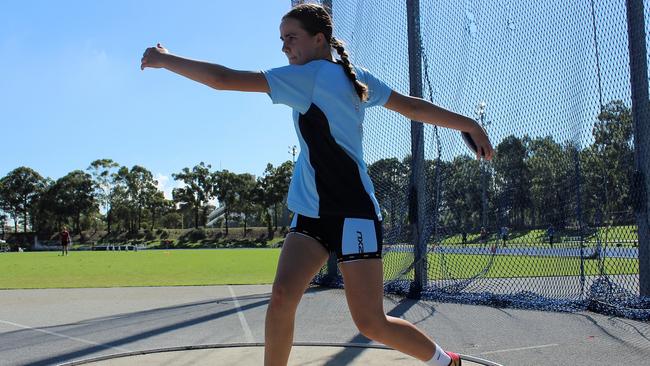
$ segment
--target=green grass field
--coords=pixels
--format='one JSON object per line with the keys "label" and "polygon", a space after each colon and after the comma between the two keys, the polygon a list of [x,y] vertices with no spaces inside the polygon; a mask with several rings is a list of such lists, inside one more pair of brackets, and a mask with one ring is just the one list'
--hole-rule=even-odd
{"label": "green grass field", "polygon": [[87,251],[71,252],[69,256],[63,257],[57,252],[0,253],[0,289],[28,288],[66,288],[89,287],[208,285],[239,284],[259,284],[272,283],[276,270],[280,249],[232,249],[228,250],[159,250],[132,252],[97,252]]}
{"label": "green grass field", "polygon": [[[156,250],[133,252],[97,252],[85,251],[73,252],[65,258],[54,252],[4,253],[0,255],[0,289],[35,288],[72,288],[95,287],[150,286],[249,284],[269,284],[274,280],[280,249],[231,249],[227,250]],[[520,256],[496,256],[492,267],[484,276],[488,278],[503,278],[561,276],[576,276],[580,274],[580,262],[578,258],[563,258]],[[431,279],[444,279],[446,274],[457,278],[470,278],[481,272],[488,264],[490,255],[429,254],[429,271]],[[606,258],[605,269],[607,274],[638,274],[638,259],[628,259]],[[398,269],[386,264],[385,275],[387,279],[394,278],[399,271],[407,267],[413,255],[392,252],[385,256],[386,263],[397,263]],[[599,271],[597,260],[585,260],[585,275],[597,275]]]}
{"label": "green grass field", "polygon": [[[494,257],[494,262],[487,273],[482,277],[489,278],[545,277],[562,276],[580,276],[580,259],[573,257],[543,257],[503,255]],[[428,270],[429,278],[435,280],[449,278],[445,275],[460,279],[473,277],[482,272],[488,265],[490,259],[489,255],[439,254],[429,254]],[[624,274],[638,274],[638,259],[606,258],[604,264],[605,273],[613,275]],[[386,262],[408,263],[413,255],[392,252],[387,254],[384,258]],[[598,260],[584,260],[584,275],[599,275]],[[396,276],[388,266],[385,271],[385,277],[390,278]],[[412,271],[408,276],[413,277]]]}

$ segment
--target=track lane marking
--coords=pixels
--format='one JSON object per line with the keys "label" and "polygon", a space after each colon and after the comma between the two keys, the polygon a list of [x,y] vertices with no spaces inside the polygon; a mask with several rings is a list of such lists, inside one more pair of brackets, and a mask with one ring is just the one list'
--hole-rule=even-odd
{"label": "track lane marking", "polygon": [[502,353],[527,350],[536,349],[538,349],[552,347],[556,347],[560,345],[558,344],[547,344],[545,345],[532,346],[526,347],[522,347],[509,349],[505,349],[492,351],[484,352],[480,353],[480,355],[486,355],[491,354]]}
{"label": "track lane marking", "polygon": [[250,343],[254,343],[254,338],[241,308],[238,300],[233,288],[229,284],[228,288],[235,305],[239,319],[245,335],[246,340]]}

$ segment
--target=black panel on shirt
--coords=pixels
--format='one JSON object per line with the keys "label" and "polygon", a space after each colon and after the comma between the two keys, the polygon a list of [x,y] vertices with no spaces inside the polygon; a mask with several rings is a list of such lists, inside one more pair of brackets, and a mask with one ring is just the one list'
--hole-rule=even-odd
{"label": "black panel on shirt", "polygon": [[330,215],[376,219],[377,216],[374,205],[365,189],[360,176],[358,166],[354,161],[336,142],[330,131],[329,124],[326,116],[316,105],[312,104],[307,112],[299,116],[299,126],[302,136],[309,148],[309,160],[315,171],[315,179],[316,187],[319,197],[319,216]]}

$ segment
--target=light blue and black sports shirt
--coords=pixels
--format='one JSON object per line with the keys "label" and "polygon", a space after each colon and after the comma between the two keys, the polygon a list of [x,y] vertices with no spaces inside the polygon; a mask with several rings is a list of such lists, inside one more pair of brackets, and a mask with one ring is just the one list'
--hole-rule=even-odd
{"label": "light blue and black sports shirt", "polygon": [[316,218],[326,215],[381,219],[381,214],[363,156],[362,141],[363,134],[362,125],[366,108],[385,104],[391,93],[391,89],[365,69],[355,66],[357,78],[369,87],[369,100],[361,102],[351,82],[346,75],[342,66],[328,60],[315,60],[303,65],[291,65],[264,71],[270,90],[269,94],[273,102],[290,106],[293,110],[294,125],[298,136],[301,151],[296,162],[289,190],[288,205],[290,210],[301,215]]}

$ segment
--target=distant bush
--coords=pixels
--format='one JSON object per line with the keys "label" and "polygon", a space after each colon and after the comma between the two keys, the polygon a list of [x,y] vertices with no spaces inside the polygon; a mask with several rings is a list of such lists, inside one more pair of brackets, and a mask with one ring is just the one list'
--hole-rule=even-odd
{"label": "distant bush", "polygon": [[144,234],[144,240],[150,241],[155,239],[155,236],[153,232],[149,230],[145,230]]}
{"label": "distant bush", "polygon": [[198,242],[198,241],[206,239],[207,236],[205,230],[202,228],[197,228],[199,229],[194,229],[190,230],[181,236],[180,239],[183,242]]}

